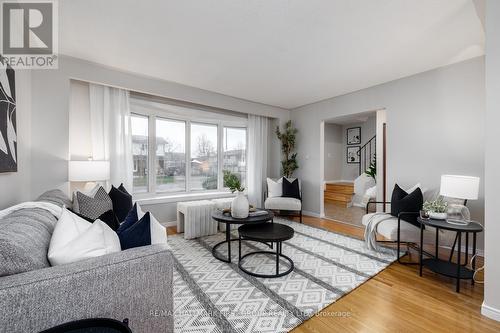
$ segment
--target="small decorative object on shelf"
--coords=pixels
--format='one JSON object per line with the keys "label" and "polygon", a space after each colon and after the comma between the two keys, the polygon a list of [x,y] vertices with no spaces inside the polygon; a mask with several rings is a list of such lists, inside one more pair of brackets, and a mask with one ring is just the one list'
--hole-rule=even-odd
{"label": "small decorative object on shelf", "polygon": [[430,218],[440,220],[446,220],[447,216],[447,211],[448,203],[444,201],[440,196],[437,200],[431,201],[426,201],[423,205],[423,210],[427,212]]}
{"label": "small decorative object on shelf", "polygon": [[236,218],[247,218],[249,213],[249,203],[247,198],[244,193],[244,187],[242,187],[239,178],[234,174],[229,171],[224,170],[224,185],[228,187],[233,194],[236,190],[238,192],[237,196],[233,200],[231,204],[231,215]]}

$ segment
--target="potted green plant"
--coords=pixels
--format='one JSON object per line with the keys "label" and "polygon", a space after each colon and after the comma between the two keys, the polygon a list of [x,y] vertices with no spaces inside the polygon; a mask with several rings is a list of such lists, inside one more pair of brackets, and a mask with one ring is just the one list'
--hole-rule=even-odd
{"label": "potted green plant", "polygon": [[374,155],[373,158],[373,160],[371,161],[369,166],[365,172],[365,174],[374,179],[375,183],[376,181],[376,155]]}
{"label": "potted green plant", "polygon": [[281,142],[281,147],[283,155],[283,159],[281,162],[283,171],[283,175],[288,178],[292,176],[295,170],[298,169],[298,164],[296,158],[298,153],[294,153],[296,140],[296,135],[298,131],[292,124],[291,120],[286,122],[283,132],[280,129],[278,125],[276,129],[276,134],[278,138]]}
{"label": "potted green plant", "polygon": [[224,170],[223,173],[224,186],[229,188],[232,193],[238,192],[237,196],[234,198],[231,204],[231,215],[236,218],[244,218],[248,217],[249,211],[249,203],[248,199],[244,194],[244,187],[242,187],[241,182],[237,175],[227,170]]}
{"label": "potted green plant", "polygon": [[445,220],[447,217],[447,211],[448,203],[444,201],[442,197],[439,197],[439,198],[433,201],[427,201],[423,204],[423,208],[422,209],[429,214],[429,217],[434,219]]}

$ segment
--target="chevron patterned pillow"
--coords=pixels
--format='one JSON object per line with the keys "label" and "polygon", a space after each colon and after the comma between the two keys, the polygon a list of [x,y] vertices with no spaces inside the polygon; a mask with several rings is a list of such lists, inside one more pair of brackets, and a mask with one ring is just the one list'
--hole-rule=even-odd
{"label": "chevron patterned pillow", "polygon": [[105,189],[101,186],[97,191],[93,197],[84,194],[80,192],[76,192],[76,198],[78,202],[79,214],[91,219],[96,219],[104,213],[108,211],[113,209],[112,201]]}

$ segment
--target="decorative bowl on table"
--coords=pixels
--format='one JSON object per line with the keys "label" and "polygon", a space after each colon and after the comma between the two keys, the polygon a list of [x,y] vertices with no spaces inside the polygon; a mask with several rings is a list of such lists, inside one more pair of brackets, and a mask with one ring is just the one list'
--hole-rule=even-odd
{"label": "decorative bowl on table", "polygon": [[429,212],[429,216],[431,219],[442,220],[446,220],[447,218],[447,214],[446,212],[444,213]]}

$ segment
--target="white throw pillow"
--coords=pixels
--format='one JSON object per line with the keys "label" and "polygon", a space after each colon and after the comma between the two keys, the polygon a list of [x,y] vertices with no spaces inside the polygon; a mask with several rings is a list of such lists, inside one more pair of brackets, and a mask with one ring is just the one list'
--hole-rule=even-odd
{"label": "white throw pillow", "polygon": [[[167,237],[166,228],[159,223],[154,216],[150,212],[150,222],[151,240],[151,244],[166,244],[167,242]],[[139,220],[146,214],[141,209],[139,204],[137,204],[137,212],[138,218]]]}
{"label": "white throw pillow", "polygon": [[283,196],[282,195],[282,178],[276,181],[270,178],[267,178],[267,184],[268,194],[268,198],[279,197]]}
{"label": "white throw pillow", "polygon": [[106,224],[100,220],[91,223],[74,214],[63,207],[63,211],[56,225],[49,245],[48,256],[49,262],[54,266],[71,263],[107,254],[121,251],[120,242],[117,234]]}

